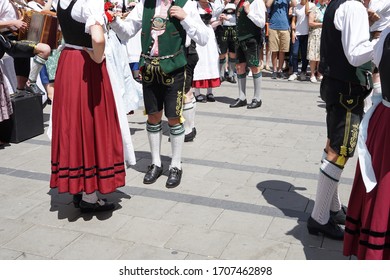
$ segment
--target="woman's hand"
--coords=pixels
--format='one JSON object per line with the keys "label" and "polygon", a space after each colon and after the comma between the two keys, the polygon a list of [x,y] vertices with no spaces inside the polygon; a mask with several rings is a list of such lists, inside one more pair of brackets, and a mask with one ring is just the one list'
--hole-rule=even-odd
{"label": "woman's hand", "polygon": [[102,63],[105,58],[104,52],[103,55],[97,55],[94,51],[89,49],[85,47],[82,49],[87,52],[93,61],[97,63],[98,64]]}

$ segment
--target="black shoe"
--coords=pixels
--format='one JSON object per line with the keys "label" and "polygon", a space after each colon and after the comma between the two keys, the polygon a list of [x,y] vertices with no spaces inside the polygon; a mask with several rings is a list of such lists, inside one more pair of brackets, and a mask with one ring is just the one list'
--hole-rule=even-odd
{"label": "black shoe", "polygon": [[24,90],[30,93],[42,95],[45,95],[45,93],[38,87],[36,83],[30,83],[30,85],[26,85],[24,89],[26,89]]}
{"label": "black shoe", "polygon": [[73,194],[73,199],[72,201],[74,205],[75,208],[80,208],[80,206],[79,205],[82,199],[82,194],[75,194],[74,196]]}
{"label": "black shoe", "polygon": [[151,184],[155,182],[161,175],[163,171],[162,165],[161,167],[159,167],[154,164],[153,164],[149,166],[148,165],[148,170],[145,175],[144,178],[143,183],[146,184]]}
{"label": "black shoe", "polygon": [[198,102],[205,103],[207,102],[206,96],[202,94],[201,94],[197,96],[195,96],[196,101]]}
{"label": "black shoe", "polygon": [[344,230],[338,225],[334,222],[332,218],[330,218],[327,224],[323,225],[322,225],[317,222],[310,216],[307,222],[307,227],[310,234],[317,235],[320,233],[324,234],[327,237],[338,240],[343,240],[344,234]]}
{"label": "black shoe", "polygon": [[331,211],[330,210],[330,215],[334,222],[337,224],[345,225],[347,209],[349,209],[346,206],[342,205],[340,210],[335,212]]}
{"label": "black shoe", "polygon": [[224,82],[225,80],[226,82],[226,78],[224,77],[220,77],[220,83]]}
{"label": "black shoe", "polygon": [[258,101],[255,99],[253,99],[251,103],[247,105],[247,109],[252,109],[260,107],[262,105],[262,101],[260,101],[262,100]]}
{"label": "black shoe", "polygon": [[107,211],[111,211],[115,209],[115,204],[113,203],[104,201],[99,199],[96,203],[89,203],[83,200],[80,201],[79,206],[82,213],[100,212]]}
{"label": "black shoe", "polygon": [[169,188],[173,188],[177,187],[180,183],[181,182],[182,170],[181,170],[176,167],[174,167],[169,170],[168,180],[167,178],[166,187]]}
{"label": "black shoe", "polygon": [[193,129],[190,133],[186,134],[184,138],[184,142],[189,142],[193,141],[193,140],[195,137]]}
{"label": "black shoe", "polygon": [[206,96],[208,102],[215,102],[215,99],[213,94],[212,93],[208,93]]}
{"label": "black shoe", "polygon": [[277,72],[273,71],[275,72],[272,72],[272,77],[270,78],[274,79],[277,79]]}
{"label": "black shoe", "polygon": [[194,138],[196,136],[197,132],[196,128],[194,127],[192,130],[192,131],[194,135]]}
{"label": "black shoe", "polygon": [[234,103],[228,106],[231,108],[235,108],[242,107],[247,105],[247,101],[246,99],[244,100],[240,100],[239,98],[237,99],[236,99],[235,103]]}
{"label": "black shoe", "polygon": [[237,83],[236,78],[233,76],[229,77],[227,79],[228,82],[235,84]]}

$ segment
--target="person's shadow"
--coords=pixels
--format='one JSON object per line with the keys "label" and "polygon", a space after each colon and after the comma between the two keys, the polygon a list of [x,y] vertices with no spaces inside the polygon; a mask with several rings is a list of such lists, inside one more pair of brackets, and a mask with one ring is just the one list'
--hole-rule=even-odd
{"label": "person's shadow", "polygon": [[66,219],[70,222],[74,222],[78,220],[78,219],[82,219],[86,221],[91,220],[95,216],[99,220],[104,220],[109,219],[112,215],[114,213],[112,212],[122,208],[120,202],[124,199],[131,199],[128,189],[125,185],[124,187],[118,189],[114,192],[109,194],[103,195],[98,194],[99,198],[104,198],[113,203],[116,204],[116,208],[112,211],[99,212],[93,213],[81,213],[80,209],[75,207],[73,203],[73,196],[68,193],[58,193],[57,189],[51,189],[47,194],[51,196],[50,211],[53,212],[58,212],[58,219]]}
{"label": "person's shadow", "polygon": [[[267,203],[281,210],[285,217],[289,217],[296,220],[296,226],[292,228],[288,228],[291,223],[286,223],[280,227],[282,227],[282,231],[286,230],[285,235],[291,236],[293,237],[292,244],[296,244],[299,252],[299,246],[302,245],[305,257],[308,260],[324,260],[349,259],[342,255],[342,241],[337,241],[326,238],[321,235],[316,236],[308,234],[307,225],[307,220],[309,217],[315,202],[296,191],[305,191],[306,187],[298,187],[284,181],[271,180],[258,183],[256,187],[261,192]],[[298,240],[300,242],[294,242],[294,240]]]}

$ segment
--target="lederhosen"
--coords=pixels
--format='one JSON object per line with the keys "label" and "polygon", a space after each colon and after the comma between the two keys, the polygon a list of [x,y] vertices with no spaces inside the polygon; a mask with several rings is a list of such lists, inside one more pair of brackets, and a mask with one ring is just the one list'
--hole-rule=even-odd
{"label": "lederhosen", "polygon": [[[160,17],[155,17],[156,0],[146,0],[144,4],[144,9],[142,21],[141,41],[142,51],[140,59],[140,67],[142,76],[142,80],[144,99],[144,103],[146,114],[153,114],[164,110],[166,118],[177,118],[181,116],[186,83],[185,78],[186,74],[185,67],[187,63],[185,46],[186,36],[186,32],[181,25],[179,20],[173,17],[168,17],[164,19]],[[152,28],[164,28],[165,32],[158,36],[159,57],[152,56],[151,52],[154,41],[151,35]],[[187,0],[176,0],[174,5],[182,7],[186,4]]]}
{"label": "lederhosen", "polygon": [[[236,55],[237,63],[246,63],[249,67],[253,66],[258,67],[260,63],[260,59],[259,54],[262,43],[261,28],[255,25],[248,17],[242,5],[243,0],[241,0],[237,6],[236,10],[237,24],[237,34]],[[255,0],[247,0],[251,3]]]}
{"label": "lederhosen", "polygon": [[334,21],[335,14],[340,5],[346,2],[346,0],[332,0],[328,6],[324,16],[321,40],[320,59],[319,71],[324,75],[320,90],[321,97],[326,103],[327,119],[327,135],[330,140],[330,147],[340,155],[341,160],[340,164],[344,164],[346,158],[353,156],[357,142],[359,127],[363,114],[364,103],[364,99],[370,93],[372,85],[371,68],[371,61],[359,67],[352,66],[348,61],[344,53],[341,38],[341,32],[335,28]]}
{"label": "lederhosen", "polygon": [[[236,33],[236,25],[221,25],[223,26],[218,26],[215,32],[216,34],[217,42],[220,50],[220,54],[226,54],[229,50],[229,53],[235,53],[236,42],[237,38]],[[223,12],[224,14],[229,15],[236,16],[236,10],[232,8],[226,8]]]}

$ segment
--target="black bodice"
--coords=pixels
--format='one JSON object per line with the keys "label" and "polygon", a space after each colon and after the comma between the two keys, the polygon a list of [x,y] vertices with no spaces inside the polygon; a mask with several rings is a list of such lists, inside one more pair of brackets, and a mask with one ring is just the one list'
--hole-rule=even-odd
{"label": "black bodice", "polygon": [[390,102],[390,76],[389,78],[390,72],[390,35],[389,33],[384,41],[383,50],[383,52],[379,66],[379,70],[381,81],[382,93],[383,99],[389,102]]}

